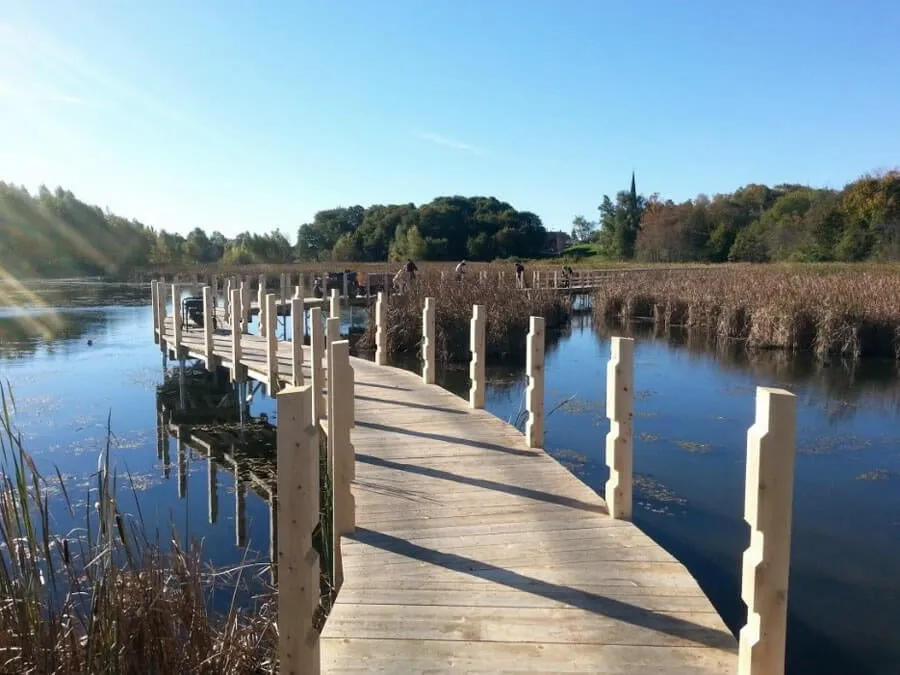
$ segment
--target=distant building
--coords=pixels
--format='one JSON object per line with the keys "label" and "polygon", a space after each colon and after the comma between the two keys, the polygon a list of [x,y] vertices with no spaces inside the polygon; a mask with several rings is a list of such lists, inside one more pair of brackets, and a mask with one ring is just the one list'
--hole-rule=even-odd
{"label": "distant building", "polygon": [[560,231],[549,231],[547,236],[544,253],[550,255],[557,255],[570,246],[572,242],[571,236],[567,233]]}

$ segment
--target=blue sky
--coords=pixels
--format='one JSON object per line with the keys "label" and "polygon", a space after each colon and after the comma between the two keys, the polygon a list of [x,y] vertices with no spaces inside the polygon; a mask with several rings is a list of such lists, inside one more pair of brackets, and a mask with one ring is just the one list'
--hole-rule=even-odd
{"label": "blue sky", "polygon": [[427,201],[442,194],[493,195],[540,215],[549,229],[569,229],[574,214],[594,218],[603,194],[625,188],[634,169],[640,191],[677,199],[729,191],[749,182],[798,182],[838,187],[866,172],[900,164],[900,63],[895,46],[900,30],[900,3],[801,0],[784,2],[465,0],[358,0],[339,2],[85,0],[81,2],[0,0],[0,179],[30,187],[64,185],[83,198],[157,227],[185,232],[197,225],[232,235],[242,230],[267,231],[277,226],[291,235],[318,210],[341,205]]}

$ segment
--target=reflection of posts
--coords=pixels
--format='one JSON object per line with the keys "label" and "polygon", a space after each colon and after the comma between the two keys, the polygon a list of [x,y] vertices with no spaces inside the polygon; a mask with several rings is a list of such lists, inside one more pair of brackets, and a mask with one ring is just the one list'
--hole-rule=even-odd
{"label": "reflection of posts", "polygon": [[544,362],[545,340],[545,321],[543,317],[530,316],[530,328],[527,338],[526,370],[528,379],[528,385],[526,389],[526,405],[528,416],[525,429],[528,446],[532,448],[539,448],[543,447],[544,423]]}
{"label": "reflection of posts", "polygon": [[610,421],[610,430],[606,438],[606,462],[609,469],[609,478],[606,484],[605,493],[609,514],[612,518],[630,520],[632,516],[633,501],[632,494],[633,472],[633,364],[634,339],[614,337],[611,341],[611,357],[607,367],[607,414]]}
{"label": "reflection of posts", "polygon": [[319,557],[313,546],[313,532],[319,523],[320,484],[319,479],[318,424],[313,414],[313,390],[308,386],[284,388],[277,397],[277,441],[278,575],[279,591],[278,595],[279,657],[281,673],[316,675],[320,672],[319,635],[313,623],[313,615],[319,603]]}
{"label": "reflection of posts", "polygon": [[743,556],[743,572],[741,596],[748,608],[747,623],[740,631],[738,675],[782,675],[784,671],[787,603],[792,517],[792,508],[796,437],[796,400],[793,394],[780,389],[757,387],[755,424],[748,431],[745,499],[745,519],[750,526],[750,543]]}

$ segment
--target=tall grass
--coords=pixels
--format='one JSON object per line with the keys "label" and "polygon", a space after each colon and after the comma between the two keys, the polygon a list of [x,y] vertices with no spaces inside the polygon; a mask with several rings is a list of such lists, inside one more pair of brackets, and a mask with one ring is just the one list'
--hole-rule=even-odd
{"label": "tall grass", "polygon": [[[199,547],[183,548],[174,535],[167,548],[145,536],[140,513],[135,520],[117,510],[118,478],[110,466],[109,445],[101,455],[93,489],[83,509],[75,507],[58,472],[51,480],[43,477],[27,452],[14,423],[15,405],[9,385],[0,385],[0,618],[0,673],[249,673],[273,671],[276,642],[275,605],[271,598],[260,598],[251,612],[238,611],[235,589],[229,611],[220,617],[210,609],[213,589],[223,581],[240,588],[244,568],[214,572],[203,568]],[[82,527],[63,533],[56,532],[50,500],[57,488],[70,518],[81,519]]]}
{"label": "tall grass", "polygon": [[[387,352],[413,352],[419,348],[422,338],[422,313],[426,296],[435,298],[436,356],[443,362],[467,362],[470,357],[470,323],[474,304],[484,305],[486,312],[486,346],[488,359],[520,356],[524,354],[530,315],[544,316],[548,328],[559,325],[567,320],[571,310],[571,299],[554,291],[533,290],[523,291],[516,289],[514,275],[508,273],[501,278],[494,270],[483,279],[471,270],[464,279],[457,281],[451,273],[442,278],[438,270],[422,271],[407,293],[388,297],[387,324]],[[375,350],[375,320],[371,316],[367,328],[358,345],[361,350]]]}
{"label": "tall grass", "polygon": [[644,270],[610,274],[594,296],[595,316],[602,320],[647,318],[663,327],[682,326],[705,331],[717,339],[739,340],[751,348],[779,348],[797,350],[812,350],[821,357],[836,355],[853,358],[863,356],[900,357],[900,268],[888,265],[833,265],[827,266],[729,265],[695,270]]}

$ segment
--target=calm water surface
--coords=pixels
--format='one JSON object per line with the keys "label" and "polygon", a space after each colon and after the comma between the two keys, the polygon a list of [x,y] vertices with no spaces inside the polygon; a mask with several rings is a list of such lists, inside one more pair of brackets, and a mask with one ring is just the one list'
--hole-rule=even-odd
{"label": "calm water surface", "polygon": [[[743,353],[714,352],[682,336],[658,338],[639,332],[635,358],[636,418],[635,434],[636,523],[687,565],[735,632],[744,621],[739,594],[740,557],[749,533],[742,519],[746,432],[753,420],[755,385],[785,386],[798,396],[798,439],[789,613],[789,672],[795,674],[900,673],[900,460],[900,385],[893,362],[867,362],[853,369],[837,363],[824,368],[806,359],[775,353],[749,358]],[[112,430],[112,456],[128,489],[120,491],[120,510],[137,513],[129,485],[135,485],[144,522],[167,533],[172,525],[181,538],[201,538],[208,558],[221,565],[257,559],[263,573],[269,550],[270,507],[248,474],[236,483],[232,464],[220,457],[211,470],[207,458],[189,449],[180,462],[174,438],[168,438],[163,460],[157,457],[157,388],[163,381],[162,356],[152,341],[148,287],[69,282],[0,289],[0,377],[13,385],[18,411],[16,421],[39,467],[47,473],[58,467],[73,494],[87,500],[91,477],[107,439],[107,420]],[[589,317],[579,317],[548,345],[546,367],[546,447],[556,457],[601,494],[607,474],[604,462],[606,361],[610,350],[606,331],[593,331]],[[517,422],[523,406],[524,380],[522,364],[489,368],[488,409],[501,418]],[[465,370],[441,372],[443,386],[464,395],[468,386]],[[274,404],[260,393],[253,400],[250,414],[274,416]],[[61,507],[54,510],[60,529],[74,525]],[[209,482],[215,486],[215,523],[210,522]]]}

